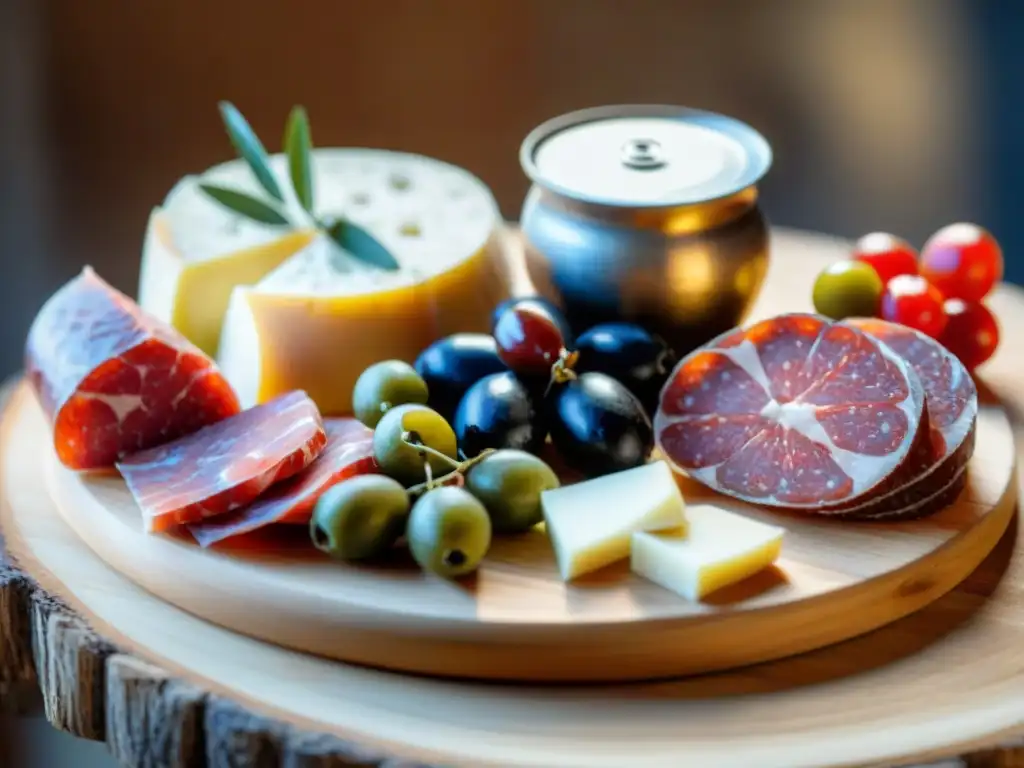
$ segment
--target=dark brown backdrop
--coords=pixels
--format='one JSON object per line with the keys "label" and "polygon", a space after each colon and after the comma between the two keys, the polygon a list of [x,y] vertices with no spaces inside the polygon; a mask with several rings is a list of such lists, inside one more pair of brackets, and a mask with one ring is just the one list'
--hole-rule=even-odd
{"label": "dark brown backdrop", "polygon": [[668,102],[728,112],[762,129],[776,149],[776,164],[763,190],[773,220],[854,235],[866,229],[888,227],[919,239],[951,217],[981,217],[987,181],[978,174],[981,52],[965,4],[948,2],[684,0],[166,0],[0,0],[0,267],[0,370],[14,370],[30,316],[48,292],[88,261],[118,286],[134,292],[141,237],[148,212],[183,173],[197,171],[230,155],[214,105],[219,98],[234,100],[273,149],[293,103],[307,105],[319,144],[378,146],[424,152],[465,166],[492,184],[507,216],[516,218],[526,185],[517,163],[518,142],[539,121],[571,109],[613,102]]}

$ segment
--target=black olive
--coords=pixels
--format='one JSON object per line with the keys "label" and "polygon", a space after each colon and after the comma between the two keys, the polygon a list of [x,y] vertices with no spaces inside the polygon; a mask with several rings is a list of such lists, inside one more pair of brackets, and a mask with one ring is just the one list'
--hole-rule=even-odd
{"label": "black olive", "polygon": [[575,349],[580,355],[574,369],[579,372],[601,372],[623,383],[640,401],[649,415],[657,410],[660,391],[677,361],[675,354],[662,339],[647,332],[643,327],[630,323],[607,323],[591,327],[576,340]]}
{"label": "black olive", "polygon": [[489,334],[458,333],[437,341],[421,353],[414,365],[415,369],[427,384],[429,405],[449,421],[453,419],[457,407],[467,390],[476,382],[488,375],[506,370],[506,366],[499,358],[495,341]]}
{"label": "black olive", "polygon": [[654,447],[652,424],[639,400],[620,382],[602,373],[588,372],[567,383],[554,386],[549,396],[549,428],[554,447],[568,466],[590,477],[594,477],[640,466],[647,460]]}
{"label": "black olive", "polygon": [[495,308],[492,314],[491,323],[492,331],[497,324],[498,320],[506,310],[523,303],[534,303],[544,310],[554,321],[562,335],[563,341],[566,346],[571,348],[573,341],[573,335],[569,324],[560,308],[549,300],[540,296],[511,298],[504,301]]}
{"label": "black olive", "polygon": [[512,373],[507,371],[487,376],[471,386],[458,406],[453,424],[460,451],[469,459],[487,448],[499,449],[510,448],[538,454],[547,437],[542,410],[537,408],[531,390]]}

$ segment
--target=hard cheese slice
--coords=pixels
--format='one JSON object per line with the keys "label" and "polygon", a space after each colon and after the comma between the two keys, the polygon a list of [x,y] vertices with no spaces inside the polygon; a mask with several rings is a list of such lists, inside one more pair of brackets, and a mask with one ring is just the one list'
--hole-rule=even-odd
{"label": "hard cheese slice", "polygon": [[[487,313],[503,298],[504,270],[496,263],[501,217],[492,194],[482,182],[462,169],[422,156],[377,150],[325,148],[314,150],[313,169],[317,215],[324,219],[342,216],[366,228],[393,253],[402,266],[397,272],[385,272],[346,257],[338,248],[328,259],[307,255],[318,235],[292,194],[285,157],[274,154],[269,161],[285,195],[284,211],[299,229],[255,223],[220,206],[199,189],[200,182],[211,182],[265,197],[244,162],[236,160],[182,180],[151,217],[144,248],[139,299],[144,308],[173,325],[209,354],[219,351],[225,315],[236,287],[255,285],[301,252],[299,263],[268,280],[259,291],[268,298],[256,308],[257,333],[269,326],[281,330],[252,351],[251,360],[236,370],[236,375],[254,380],[268,398],[286,390],[275,387],[281,366],[295,364],[296,354],[279,361],[278,351],[296,344],[305,352],[315,348],[318,358],[337,357],[340,347],[322,335],[323,322],[309,322],[310,318],[360,322],[370,315],[401,324],[402,334],[422,337],[428,328],[441,335],[463,328],[486,330]],[[381,332],[370,322],[365,339],[379,339]],[[305,367],[291,378],[305,376]],[[235,312],[247,323],[245,312]],[[349,299],[357,305],[349,312]],[[323,253],[323,244],[312,253]]]}
{"label": "hard cheese slice", "polygon": [[562,579],[567,581],[615,562],[629,557],[631,537],[634,532],[678,529],[685,524],[683,497],[668,464],[658,461],[633,469],[544,492],[541,497],[546,529],[553,546]]}
{"label": "hard cheese slice", "polygon": [[631,569],[639,575],[688,599],[696,601],[717,590],[738,582],[771,565],[781,553],[784,529],[729,512],[709,504],[690,505],[686,511],[687,526],[684,532],[677,531],[660,533],[637,532],[632,537]]}

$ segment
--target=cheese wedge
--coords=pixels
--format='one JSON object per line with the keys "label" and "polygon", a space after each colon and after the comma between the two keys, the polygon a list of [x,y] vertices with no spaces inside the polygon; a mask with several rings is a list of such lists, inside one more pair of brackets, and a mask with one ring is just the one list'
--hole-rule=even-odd
{"label": "cheese wedge", "polygon": [[685,525],[684,500],[671,470],[665,462],[657,461],[640,467],[543,492],[541,498],[546,530],[551,541],[562,578],[567,581],[629,557],[633,532],[678,529]]}
{"label": "cheese wedge", "polygon": [[638,532],[632,536],[631,571],[692,601],[698,601],[711,593],[749,577],[774,563],[780,555],[785,529],[726,511],[709,504],[690,505],[686,511],[687,526],[685,531],[656,533]]}
{"label": "cheese wedge", "polygon": [[[247,406],[309,381],[313,390],[326,391],[341,358],[352,368],[394,356],[411,361],[429,343],[455,330],[486,331],[492,306],[508,296],[500,243],[501,216],[492,194],[480,180],[460,168],[422,156],[380,150],[323,148],[314,150],[313,169],[317,214],[323,217],[341,216],[365,227],[393,253],[402,269],[388,273],[357,261],[318,233],[292,193],[284,156],[274,154],[269,161],[285,195],[285,214],[298,225],[293,228],[260,224],[236,215],[210,199],[197,186],[206,180],[265,198],[247,166],[238,159],[180,181],[150,219],[143,252],[139,294],[142,307],[176,327],[207,353],[221,355],[221,339],[250,338],[249,349],[228,352],[243,389],[263,394]],[[232,303],[248,304],[248,294],[234,289],[258,287],[260,299],[232,311],[233,322],[253,327],[225,331],[224,322]],[[352,337],[360,338],[360,349],[377,346],[372,359],[351,352],[346,346]],[[349,412],[348,391],[337,401],[329,397],[331,412]],[[339,390],[352,389],[347,376],[330,385]],[[311,373],[312,355],[320,362]],[[364,325],[358,334],[351,324]]]}
{"label": "cheese wedge", "polygon": [[[313,228],[294,229],[261,224],[234,214],[213,201],[199,189],[199,182],[213,182],[265,198],[247,166],[239,159],[212,168],[200,176],[188,175],[175,185],[162,205],[151,212],[144,242],[140,270],[139,303],[147,311],[175,327],[209,355],[216,354],[222,320],[232,290],[236,285],[254,283],[310,242],[314,235]],[[282,181],[285,170],[283,158],[274,157],[271,165]],[[292,201],[285,208],[291,212],[297,204]]]}

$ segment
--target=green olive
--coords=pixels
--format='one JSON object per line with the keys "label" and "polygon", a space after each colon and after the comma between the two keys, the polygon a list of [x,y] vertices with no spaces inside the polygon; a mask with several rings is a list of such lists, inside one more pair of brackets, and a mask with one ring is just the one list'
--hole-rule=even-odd
{"label": "green olive", "polygon": [[410,507],[409,497],[404,487],[394,480],[383,475],[360,475],[338,483],[322,494],[315,505],[310,527],[311,537],[315,546],[332,557],[343,560],[363,560],[379,556],[392,547],[404,531]]}
{"label": "green olive", "polygon": [[560,483],[556,474],[543,460],[524,451],[512,449],[503,449],[489,455],[471,468],[466,476],[466,489],[482,502],[487,510],[495,533],[524,533],[543,519],[540,495],[543,491],[559,487]]}
{"label": "green olive", "polygon": [[483,504],[467,491],[458,487],[446,486],[426,492],[414,505],[407,522],[406,536],[411,554],[423,570],[447,578],[458,577],[475,571],[489,549],[492,535],[491,521]]}
{"label": "green olive", "polygon": [[813,288],[813,301],[816,311],[820,314],[836,320],[852,317],[872,317],[877,315],[884,286],[876,271],[866,263],[851,261],[840,261],[829,266],[818,275]]}
{"label": "green olive", "polygon": [[436,477],[452,469],[452,465],[440,457],[418,449],[406,441],[422,444],[452,459],[457,458],[457,444],[456,437],[451,427],[443,417],[431,408],[421,405],[407,404],[390,409],[381,419],[375,430],[373,444],[375,457],[383,472],[407,486],[423,482],[426,478],[425,461],[429,462],[432,473]]}
{"label": "green olive", "polygon": [[423,404],[427,402],[428,392],[427,384],[411,365],[399,360],[386,360],[372,365],[363,371],[357,380],[353,392],[353,410],[357,419],[370,428],[374,428],[387,411],[396,406],[406,404]]}

